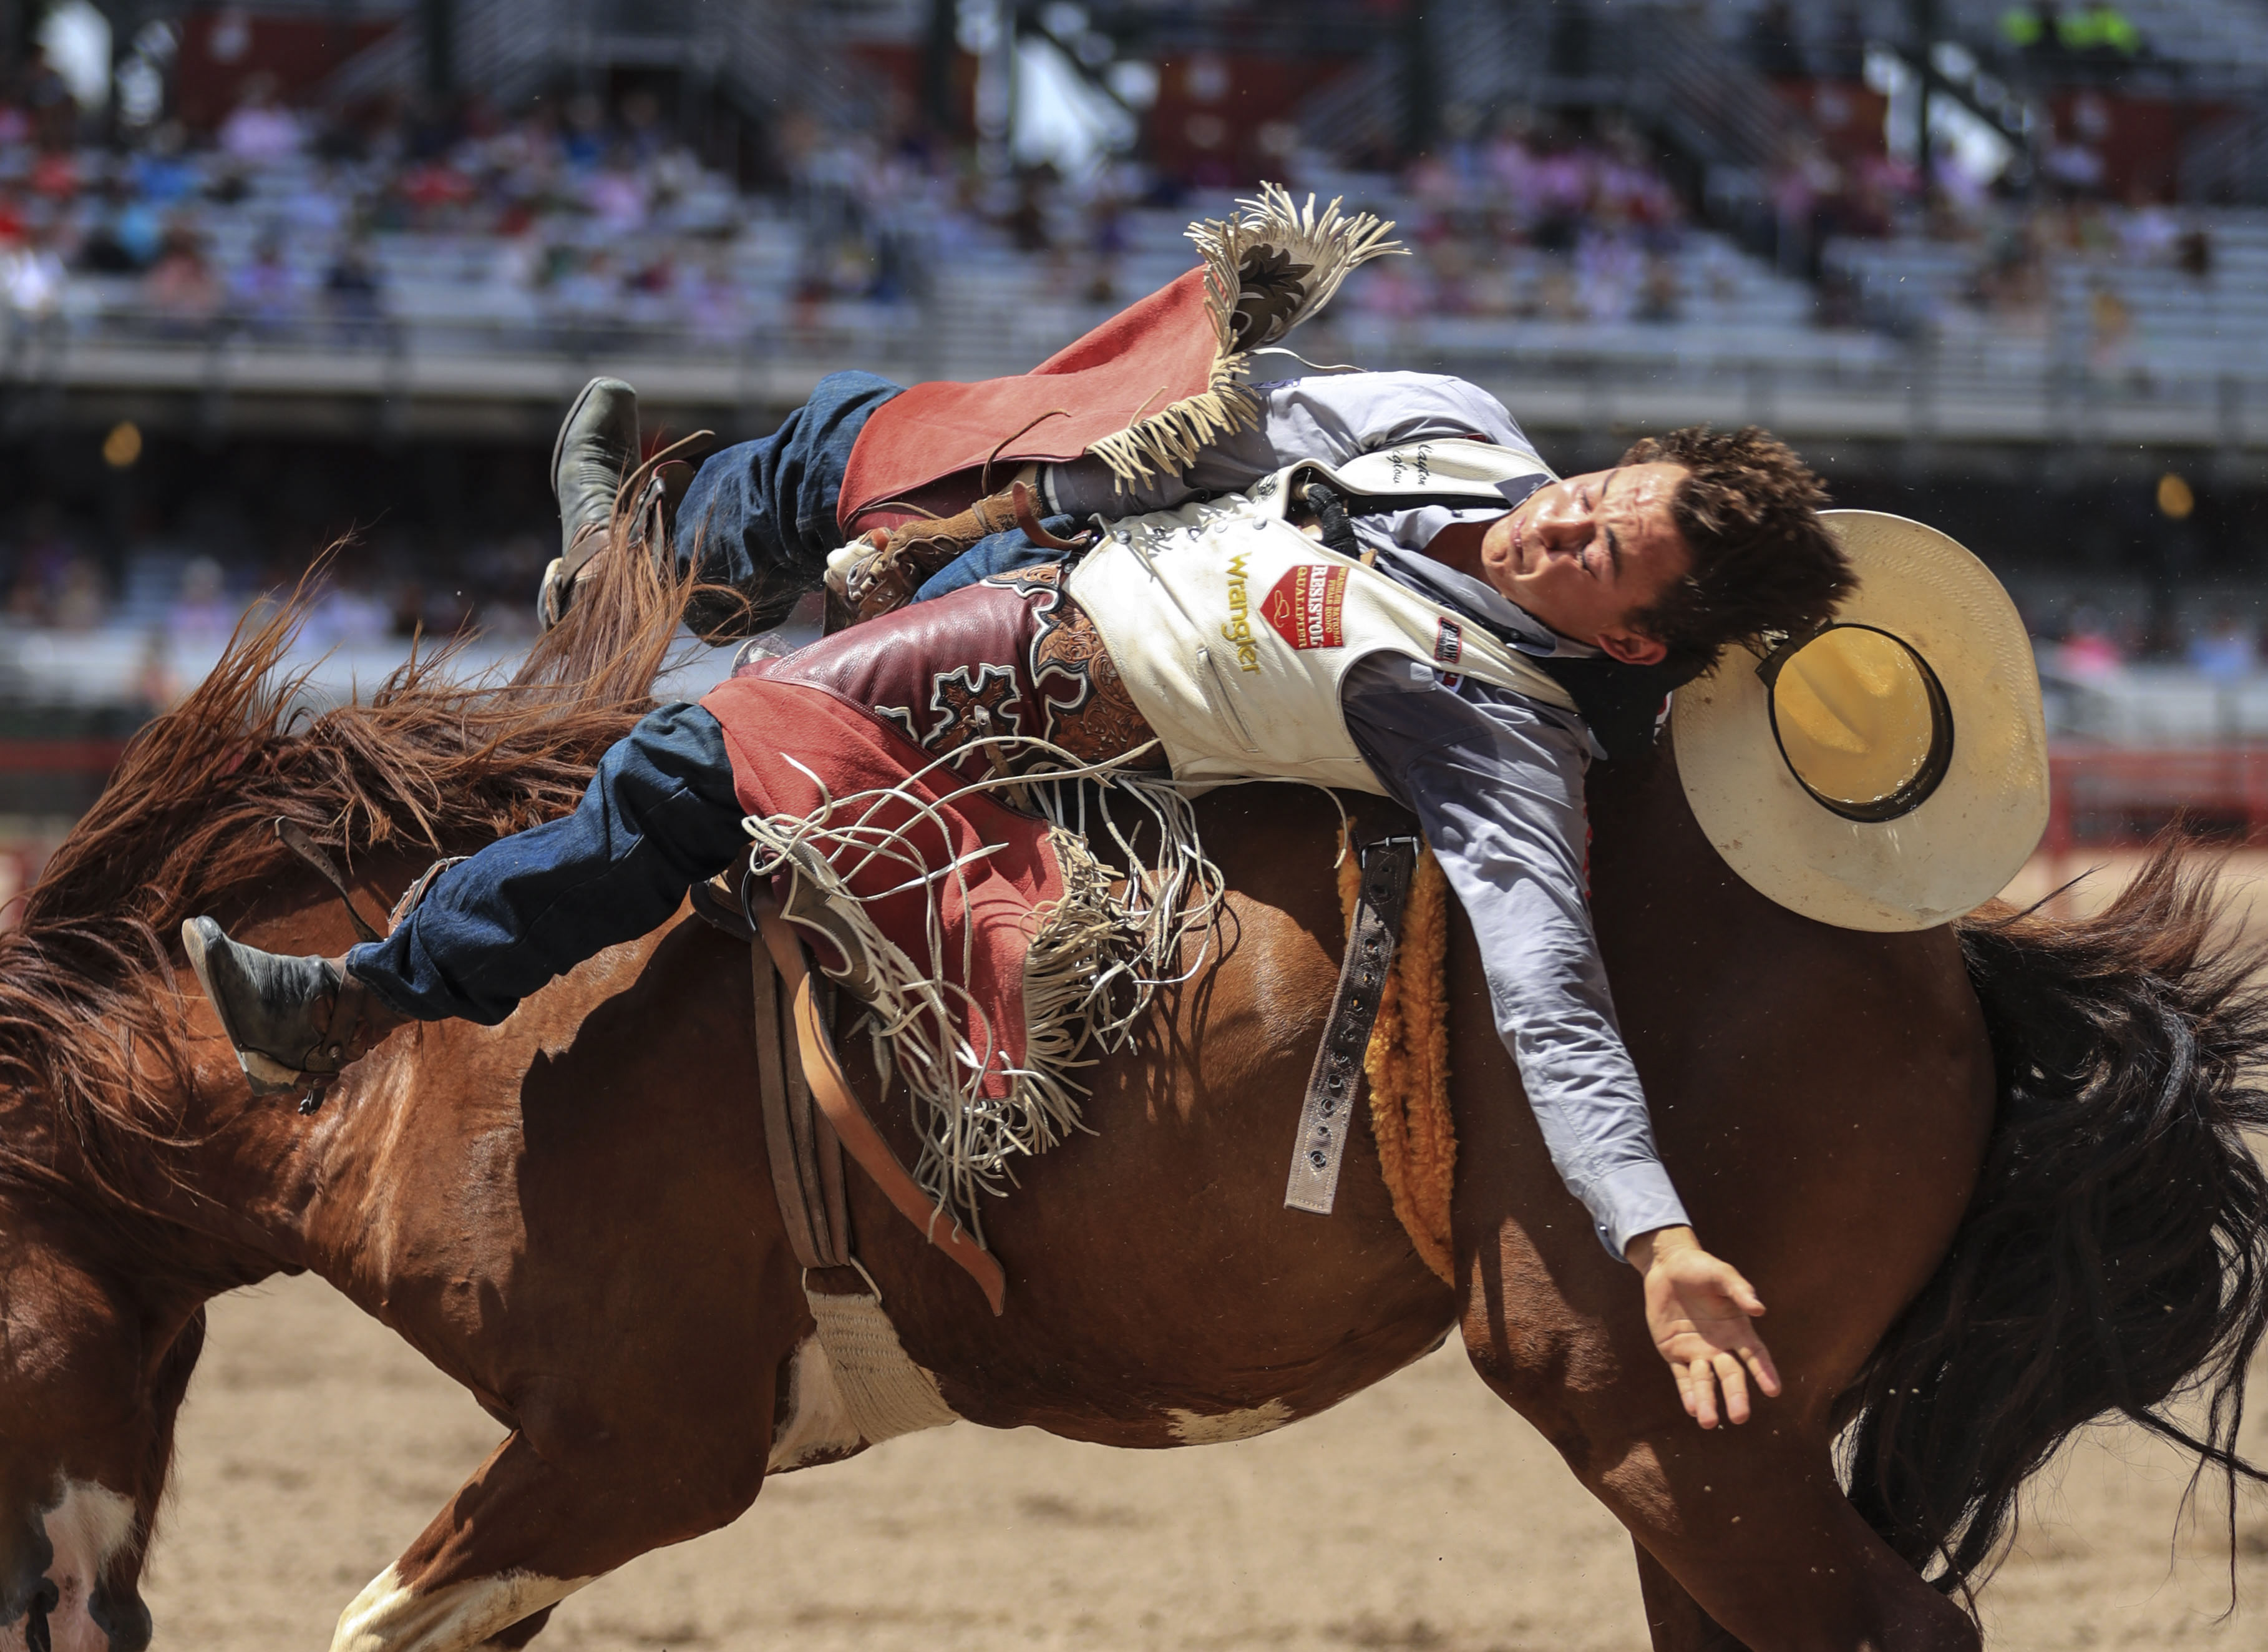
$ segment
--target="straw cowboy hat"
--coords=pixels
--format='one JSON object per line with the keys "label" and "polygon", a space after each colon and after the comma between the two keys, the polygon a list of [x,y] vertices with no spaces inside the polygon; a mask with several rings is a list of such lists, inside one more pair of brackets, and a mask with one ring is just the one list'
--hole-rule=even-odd
{"label": "straw cowboy hat", "polygon": [[1984,564],[1950,537],[1918,521],[1868,511],[1824,512],[1859,580],[1829,628],[1758,655],[1729,649],[1711,673],[1675,692],[1671,722],[1683,789],[1701,829],[1731,867],[1757,890],[1793,911],[1840,927],[1868,931],[1911,931],[1941,924],[1977,908],[2007,884],[2037,844],[2049,816],[2048,762],[2040,690],[2029,639],[2010,598]]}

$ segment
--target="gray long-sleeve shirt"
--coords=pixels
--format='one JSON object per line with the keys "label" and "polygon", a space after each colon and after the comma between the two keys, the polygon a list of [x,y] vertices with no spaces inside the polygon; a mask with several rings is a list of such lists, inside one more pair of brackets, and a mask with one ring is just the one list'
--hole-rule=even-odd
{"label": "gray long-sleeve shirt", "polygon": [[[1415,814],[1476,930],[1499,1034],[1514,1058],[1556,1169],[1589,1212],[1602,1243],[1618,1257],[1635,1235],[1688,1220],[1655,1147],[1642,1090],[1619,1030],[1588,912],[1584,775],[1596,746],[1580,719],[1508,690],[1436,673],[1403,656],[1375,655],[1357,663],[1342,683],[1342,705],[1351,736],[1384,788]],[[1467,435],[1525,449],[1529,445],[1497,399],[1461,380],[1408,372],[1311,375],[1256,387],[1265,399],[1259,425],[1212,445],[1186,477],[1122,489],[1096,460],[1052,467],[1045,483],[1059,511],[1116,517],[1173,506],[1198,492],[1236,491],[1301,458],[1329,462],[1427,437]],[[1385,573],[1458,610],[1531,654],[1589,655],[1591,648],[1558,637],[1487,586],[1425,557],[1424,549],[1449,522],[1500,516],[1497,505],[1466,511],[1431,507],[1356,519],[1355,529]]]}

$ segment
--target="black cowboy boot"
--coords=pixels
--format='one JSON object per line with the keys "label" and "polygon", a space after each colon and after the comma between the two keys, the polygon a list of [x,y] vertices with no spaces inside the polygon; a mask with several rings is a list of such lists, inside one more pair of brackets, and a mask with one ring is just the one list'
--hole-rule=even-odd
{"label": "black cowboy boot", "polygon": [[317,1095],[339,1072],[410,1018],[392,1008],[335,959],[275,955],[232,941],[210,917],[186,920],[181,933],[190,963],[234,1047],[254,1094],[262,1095],[313,1088]]}
{"label": "black cowboy boot", "polygon": [[640,437],[637,395],[633,387],[619,380],[601,377],[590,380],[569,410],[556,440],[550,472],[562,525],[563,554],[548,566],[538,590],[538,613],[540,627],[547,631],[565,616],[580,575],[607,542],[622,479],[639,463]]}

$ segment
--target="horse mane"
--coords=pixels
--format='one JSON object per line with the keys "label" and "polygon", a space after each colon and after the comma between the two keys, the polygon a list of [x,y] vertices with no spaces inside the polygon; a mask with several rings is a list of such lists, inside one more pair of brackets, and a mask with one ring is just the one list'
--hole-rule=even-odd
{"label": "horse mane", "polygon": [[56,849],[0,940],[0,1174],[66,1188],[86,1182],[135,1208],[155,1151],[185,1146],[190,1084],[175,1035],[181,1021],[178,930],[185,918],[241,906],[306,872],[274,831],[276,820],[291,820],[349,865],[372,852],[457,853],[571,810],[601,753],[651,707],[651,685],[667,660],[689,588],[642,555],[606,555],[565,622],[540,639],[516,674],[463,680],[453,672],[462,641],[419,648],[365,700],[317,712],[307,704],[307,672],[283,675],[335,545],[268,617],[243,622],[220,661],[193,693],[134,737],[101,795]]}

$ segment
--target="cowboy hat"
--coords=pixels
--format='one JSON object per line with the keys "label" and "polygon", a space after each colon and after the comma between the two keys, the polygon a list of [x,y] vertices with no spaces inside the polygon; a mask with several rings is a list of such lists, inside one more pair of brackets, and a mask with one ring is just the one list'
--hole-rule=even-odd
{"label": "cowboy hat", "polygon": [[1710,673],[1675,692],[1671,723],[1683,789],[1699,826],[1732,868],[1760,892],[1796,912],[1845,928],[1881,932],[1926,929],[1969,912],[2006,887],[2036,847],[2049,817],[2048,763],[2042,704],[2031,645],[2012,601],[1985,566],[1952,538],[1918,521],[1867,510],[1822,513],[1849,557],[1859,584],[1827,627],[1766,652],[1729,648]]}

